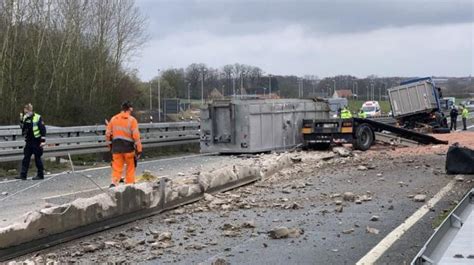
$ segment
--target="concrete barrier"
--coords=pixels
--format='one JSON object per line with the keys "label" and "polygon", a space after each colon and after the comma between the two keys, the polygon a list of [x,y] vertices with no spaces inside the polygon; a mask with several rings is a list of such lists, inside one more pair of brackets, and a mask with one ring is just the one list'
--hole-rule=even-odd
{"label": "concrete barrier", "polygon": [[[237,187],[262,178],[270,176],[283,169],[293,164],[292,155],[286,153],[279,155],[270,155],[266,158],[262,158],[260,162],[250,165],[234,165],[207,172],[201,173],[197,176],[183,177],[161,182],[166,184],[161,188],[158,183],[145,182],[133,185],[123,185],[93,197],[77,199],[70,203],[26,213],[19,221],[0,229],[0,261],[2,256],[9,248],[43,238],[90,225],[95,223],[125,215],[150,209],[152,213],[158,213],[166,209],[203,198],[205,193],[224,190]],[[316,160],[328,158],[326,156],[318,154]]]}

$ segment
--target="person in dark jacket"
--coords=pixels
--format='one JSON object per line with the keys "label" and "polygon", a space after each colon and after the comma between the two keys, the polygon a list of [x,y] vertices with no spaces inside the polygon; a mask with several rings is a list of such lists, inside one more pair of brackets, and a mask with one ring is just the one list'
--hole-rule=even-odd
{"label": "person in dark jacket", "polygon": [[37,170],[37,174],[32,180],[40,180],[44,179],[44,167],[42,162],[41,157],[43,153],[43,147],[45,144],[46,129],[43,121],[41,117],[38,113],[33,112],[33,108],[32,104],[27,104],[24,108],[24,112],[20,114],[20,126],[22,130],[22,134],[25,138],[24,157],[22,161],[22,167],[21,171],[20,176],[16,177],[17,179],[26,180],[30,162],[32,154],[35,156],[35,162]]}
{"label": "person in dark jacket", "polygon": [[455,132],[457,128],[457,120],[458,114],[459,114],[457,109],[456,106],[452,106],[450,113],[450,117],[451,121],[450,130],[453,130],[453,127]]}

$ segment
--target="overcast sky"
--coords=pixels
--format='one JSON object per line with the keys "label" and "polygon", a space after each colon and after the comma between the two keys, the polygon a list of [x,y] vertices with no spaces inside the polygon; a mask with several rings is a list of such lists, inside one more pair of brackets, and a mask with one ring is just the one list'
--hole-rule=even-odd
{"label": "overcast sky", "polygon": [[294,0],[279,1],[261,0],[137,0],[137,5],[148,18],[148,30],[149,40],[130,66],[139,70],[139,78],[148,80],[157,74],[157,70],[172,67],[185,67],[192,63],[204,63],[214,68],[229,64],[238,63],[260,66],[266,73],[288,75],[316,75],[320,77],[348,74],[363,77],[372,74],[380,76],[467,76],[474,73],[474,5],[472,0],[370,0],[314,0],[310,1]]}

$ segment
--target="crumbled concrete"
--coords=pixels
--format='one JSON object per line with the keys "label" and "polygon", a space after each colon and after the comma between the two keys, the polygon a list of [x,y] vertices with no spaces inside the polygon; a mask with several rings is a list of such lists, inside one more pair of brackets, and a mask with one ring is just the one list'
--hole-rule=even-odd
{"label": "crumbled concrete", "polygon": [[416,202],[425,202],[427,196],[423,194],[417,194],[419,195],[415,195],[413,199]]}
{"label": "crumbled concrete", "polygon": [[343,195],[343,200],[345,201],[349,201],[353,202],[355,200],[355,196],[354,193],[350,192],[345,192]]}
{"label": "crumbled concrete", "polygon": [[335,147],[331,150],[335,153],[342,157],[348,157],[352,155],[352,154],[351,150],[348,149],[344,147]]}

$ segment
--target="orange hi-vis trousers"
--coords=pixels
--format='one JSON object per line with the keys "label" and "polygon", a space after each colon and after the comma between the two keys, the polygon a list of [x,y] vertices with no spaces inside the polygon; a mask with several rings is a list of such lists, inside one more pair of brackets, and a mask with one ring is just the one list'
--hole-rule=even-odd
{"label": "orange hi-vis trousers", "polygon": [[134,160],[135,156],[135,152],[131,152],[129,153],[114,153],[113,155],[112,168],[112,183],[116,185],[118,185],[119,182],[121,178],[124,167],[124,163],[125,164],[127,165],[125,183],[128,184],[134,184],[135,182],[135,165]]}

